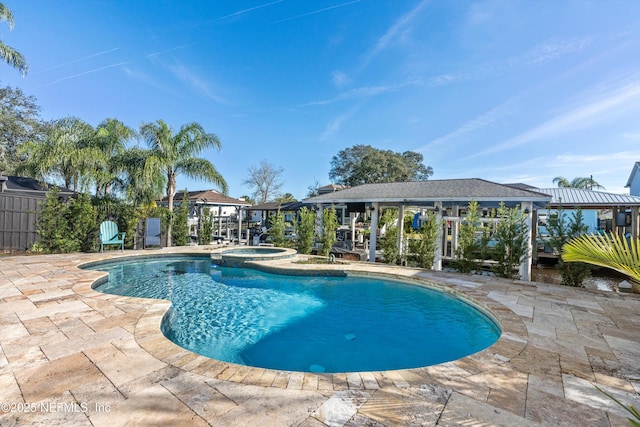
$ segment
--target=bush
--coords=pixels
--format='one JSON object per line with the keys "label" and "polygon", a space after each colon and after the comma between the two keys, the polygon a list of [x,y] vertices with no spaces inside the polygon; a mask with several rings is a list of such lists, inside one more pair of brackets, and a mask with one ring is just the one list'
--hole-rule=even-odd
{"label": "bush", "polygon": [[206,208],[202,210],[201,222],[202,226],[198,237],[199,241],[199,244],[208,245],[212,240],[214,225],[213,227],[213,214],[211,213],[211,209]]}
{"label": "bush", "polygon": [[322,246],[322,254],[327,257],[329,256],[331,250],[337,239],[336,236],[336,231],[339,225],[336,214],[335,208],[332,205],[331,209],[323,209],[322,214],[322,232],[319,239]]}
{"label": "bush", "polygon": [[298,235],[298,251],[303,254],[309,254],[311,253],[316,236],[316,216],[314,211],[304,206],[299,212],[298,220],[296,225],[296,231]]}
{"label": "bush", "polygon": [[492,269],[497,276],[511,279],[518,278],[519,274],[515,272],[517,267],[521,264],[528,254],[529,244],[529,230],[527,224],[527,215],[518,207],[508,209],[502,201],[497,212],[498,220],[495,231],[493,236],[496,242],[493,252],[493,256],[497,263]]}
{"label": "bush", "polygon": [[432,268],[435,258],[436,252],[438,248],[438,240],[440,236],[442,225],[441,221],[439,221],[436,212],[431,212],[427,214],[427,218],[419,231],[420,235],[419,245],[417,249],[417,263],[420,268]]}
{"label": "bush", "polygon": [[174,212],[172,222],[173,223],[171,237],[174,246],[185,246],[189,244],[189,233],[188,220],[189,210],[188,193],[184,190],[182,201],[178,207]]}
{"label": "bush", "polygon": [[[583,235],[587,232],[588,228],[583,222],[583,215],[581,209],[575,210],[567,222],[567,215],[563,208],[559,207],[556,215],[550,216],[547,229],[550,236],[550,243],[552,248],[560,252],[566,243],[575,238]],[[582,287],[584,280],[590,276],[591,268],[588,264],[581,262],[565,262],[562,256],[558,258],[557,268],[561,270],[562,276],[561,284],[576,287]]]}
{"label": "bush", "polygon": [[284,247],[287,242],[285,238],[285,230],[286,228],[284,214],[281,213],[279,208],[276,215],[269,218],[269,223],[270,227],[268,233],[271,238],[273,244],[278,247]]}
{"label": "bush", "polygon": [[476,233],[480,231],[481,227],[478,210],[478,203],[472,199],[469,204],[465,218],[460,223],[458,242],[458,246],[455,251],[456,259],[455,265],[457,270],[464,273],[468,273],[479,268],[479,264],[476,259],[476,255],[481,249],[479,242],[476,239]]}

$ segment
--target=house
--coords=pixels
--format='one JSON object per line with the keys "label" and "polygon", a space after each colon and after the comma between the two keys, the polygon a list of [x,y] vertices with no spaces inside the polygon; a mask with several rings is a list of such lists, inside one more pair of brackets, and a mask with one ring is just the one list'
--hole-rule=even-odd
{"label": "house", "polygon": [[640,196],[640,175],[639,171],[640,167],[640,162],[635,162],[628,180],[624,188],[630,188],[630,195],[635,196]]}
{"label": "house", "polygon": [[[213,238],[216,240],[232,240],[242,235],[242,221],[245,220],[245,209],[252,205],[243,199],[239,199],[231,197],[214,190],[187,191],[187,198],[189,206],[189,213],[188,222],[192,239],[197,241],[198,233],[202,225],[202,217],[204,213],[213,215],[215,229]],[[183,202],[183,198],[184,192],[178,192],[174,198],[174,204],[179,205]],[[168,197],[165,197],[156,203],[161,206],[168,206]]]}

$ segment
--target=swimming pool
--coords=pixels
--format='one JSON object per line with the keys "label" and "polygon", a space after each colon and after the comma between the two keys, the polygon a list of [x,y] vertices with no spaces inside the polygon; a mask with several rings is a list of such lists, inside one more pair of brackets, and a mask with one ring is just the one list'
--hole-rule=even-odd
{"label": "swimming pool", "polygon": [[493,320],[475,307],[447,293],[424,287],[376,277],[344,277],[290,276],[266,273],[251,269],[219,267],[207,259],[167,258],[163,259],[113,263],[91,268],[109,272],[109,281],[96,286],[97,291],[121,295],[167,299],[172,301],[172,306],[163,319],[162,332],[175,343],[194,352],[214,359],[256,367],[305,372],[335,372],[374,371],[411,368],[432,365],[464,357],[488,347],[499,338],[501,331]]}

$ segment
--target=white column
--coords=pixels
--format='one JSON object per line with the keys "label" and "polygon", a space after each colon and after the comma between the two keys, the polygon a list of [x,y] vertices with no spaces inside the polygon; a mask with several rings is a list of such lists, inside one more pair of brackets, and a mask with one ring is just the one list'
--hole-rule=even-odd
{"label": "white column", "polygon": [[219,205],[218,214],[218,237],[221,237],[222,235],[222,207],[223,206]]}
{"label": "white column", "polygon": [[350,221],[351,239],[353,246],[354,250],[355,248],[356,230],[355,230],[358,213],[354,212],[350,212]]}
{"label": "white column", "polygon": [[458,245],[458,237],[459,229],[460,221],[459,223],[460,210],[458,205],[452,206],[452,217],[456,217],[456,220],[451,221],[451,257],[456,260],[456,252]]}
{"label": "white column", "polygon": [[405,208],[404,204],[399,206],[398,215],[397,241],[398,253],[402,259],[404,238],[403,239],[404,221]]}
{"label": "white column", "polygon": [[241,243],[242,237],[242,208],[241,206],[237,206],[238,222],[238,245],[242,244]]}
{"label": "white column", "polygon": [[523,202],[521,208],[527,215],[526,223],[527,229],[527,255],[521,264],[519,269],[519,273],[521,280],[526,281],[531,281],[531,271],[533,254],[532,251],[533,250],[532,239],[533,234],[532,231],[532,223],[533,207],[532,202]]}
{"label": "white column", "polygon": [[375,262],[376,252],[375,254],[376,248],[377,234],[378,222],[379,206],[378,202],[373,202],[371,206],[371,222],[370,233],[369,246],[369,262]]}
{"label": "white column", "polygon": [[446,238],[443,231],[445,228],[445,224],[442,224],[442,202],[435,202],[436,218],[437,223],[442,225],[439,228],[439,235],[437,240],[438,244],[435,253],[434,261],[433,266],[433,270],[440,271],[442,270],[443,246],[443,239]]}

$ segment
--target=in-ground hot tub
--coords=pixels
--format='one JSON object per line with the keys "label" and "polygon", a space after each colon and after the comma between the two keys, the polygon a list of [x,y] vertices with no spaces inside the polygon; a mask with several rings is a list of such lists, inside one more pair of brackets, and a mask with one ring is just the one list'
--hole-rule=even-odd
{"label": "in-ground hot tub", "polygon": [[212,262],[225,267],[243,267],[246,261],[258,261],[284,259],[293,257],[298,252],[294,249],[275,247],[240,247],[225,249],[217,253],[212,254]]}

